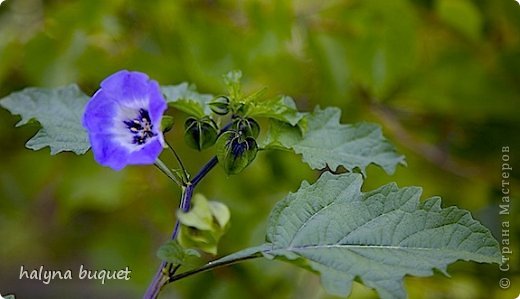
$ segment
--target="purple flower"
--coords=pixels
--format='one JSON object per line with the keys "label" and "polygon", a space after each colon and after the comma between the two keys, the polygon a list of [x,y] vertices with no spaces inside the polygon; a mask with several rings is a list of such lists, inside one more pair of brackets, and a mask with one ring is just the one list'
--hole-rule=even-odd
{"label": "purple flower", "polygon": [[101,165],[108,166],[116,170],[120,170],[129,164],[153,164],[163,149],[164,141],[160,126],[163,114],[167,107],[157,82],[149,79],[145,73],[122,70],[110,76],[101,82],[101,87],[87,104],[83,118],[83,126],[87,129],[95,160]]}

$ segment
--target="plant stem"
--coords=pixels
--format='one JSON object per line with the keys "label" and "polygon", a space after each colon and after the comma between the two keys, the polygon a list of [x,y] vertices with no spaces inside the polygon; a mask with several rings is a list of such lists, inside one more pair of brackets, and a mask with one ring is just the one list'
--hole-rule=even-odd
{"label": "plant stem", "polygon": [[173,282],[193,275],[211,270],[217,268],[234,264],[244,261],[257,258],[262,257],[262,253],[257,253],[252,255],[235,259],[222,261],[222,262],[217,261],[215,262],[211,262],[199,268],[187,271],[170,277],[169,281],[167,282]]}
{"label": "plant stem", "polygon": [[216,156],[214,156],[208,161],[194,177],[191,181],[193,188],[205,177],[206,174],[218,164],[218,160]]}
{"label": "plant stem", "polygon": [[[182,186],[182,193],[180,205],[180,209],[185,212],[189,211],[194,189],[203,178],[218,164],[218,160],[216,157],[212,157],[200,170],[193,178],[193,179]],[[146,299],[154,299],[158,297],[159,293],[164,286],[169,283],[174,274],[179,267],[178,265],[174,266],[163,261],[160,266],[155,276],[143,298]],[[171,236],[171,240],[175,239],[179,231],[180,225],[179,221],[177,219]]]}
{"label": "plant stem", "polygon": [[176,159],[179,166],[182,170],[183,174],[183,182],[188,182],[189,180],[189,175],[182,161],[175,150],[170,144],[169,142],[165,141],[168,147],[172,152]]}
{"label": "plant stem", "polygon": [[228,123],[223,127],[220,129],[218,136],[219,136],[229,130],[233,124],[233,122],[230,122]]}
{"label": "plant stem", "polygon": [[169,178],[173,181],[179,186],[182,186],[183,184],[175,175],[166,165],[164,162],[162,162],[159,158],[155,161],[154,165]]}

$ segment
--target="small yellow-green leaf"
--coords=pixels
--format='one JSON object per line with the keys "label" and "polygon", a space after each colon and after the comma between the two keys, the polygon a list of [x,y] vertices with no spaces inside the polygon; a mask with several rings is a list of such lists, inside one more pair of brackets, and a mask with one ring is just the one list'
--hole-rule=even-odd
{"label": "small yellow-green leaf", "polygon": [[228,223],[229,223],[230,217],[230,212],[227,206],[220,202],[214,201],[210,201],[209,203],[209,207],[213,216],[216,220],[216,221],[220,228],[225,228]]}
{"label": "small yellow-green leaf", "polygon": [[229,227],[230,213],[228,208],[222,203],[214,201],[208,201],[202,194],[195,194],[192,203],[192,209],[186,213],[181,211],[178,212],[178,217],[181,224],[180,233],[178,239],[179,243],[185,248],[196,248],[211,254],[216,254],[218,243],[220,239]]}
{"label": "small yellow-green leaf", "polygon": [[195,194],[192,199],[192,207],[190,211],[186,212],[178,210],[177,216],[181,224],[188,226],[193,227],[199,230],[212,230],[213,217],[207,200],[203,195],[199,194]]}
{"label": "small yellow-green leaf", "polygon": [[218,239],[215,238],[212,231],[208,231],[198,230],[191,227],[181,226],[180,233],[178,237],[179,245],[180,243],[183,247],[196,248],[207,253],[215,255],[217,254]]}

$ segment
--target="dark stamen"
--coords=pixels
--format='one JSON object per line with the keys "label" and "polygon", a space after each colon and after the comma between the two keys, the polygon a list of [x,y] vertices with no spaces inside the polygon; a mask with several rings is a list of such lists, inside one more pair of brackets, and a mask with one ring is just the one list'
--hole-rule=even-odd
{"label": "dark stamen", "polygon": [[157,134],[153,132],[153,126],[151,123],[148,111],[141,108],[139,111],[138,116],[134,119],[127,120],[123,121],[126,126],[132,134],[132,143],[134,144],[141,145],[146,143],[148,139],[153,137],[157,135]]}

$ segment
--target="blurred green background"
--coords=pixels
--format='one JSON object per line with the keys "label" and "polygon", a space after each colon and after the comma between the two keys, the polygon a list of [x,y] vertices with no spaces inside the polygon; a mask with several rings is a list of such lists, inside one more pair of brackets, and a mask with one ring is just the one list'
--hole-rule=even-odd
{"label": "blurred green background", "polygon": [[[406,157],[408,164],[390,177],[374,166],[369,167],[365,191],[394,180],[401,186],[415,185],[424,187],[424,196],[442,195],[444,206],[456,205],[469,210],[500,239],[500,221],[511,220],[512,268],[507,274],[499,271],[498,266],[459,262],[449,267],[452,279],[439,274],[428,278],[406,278],[406,287],[411,298],[515,298],[520,293],[518,222],[520,151],[520,5],[512,0],[474,0],[228,1],[20,0],[6,0],[0,7],[0,98],[28,86],[52,87],[77,82],[87,94],[92,94],[106,76],[120,69],[144,71],[162,84],[195,83],[202,92],[217,94],[224,92],[221,75],[235,68],[244,72],[244,89],[249,92],[266,85],[269,95],[284,94],[293,96],[301,110],[310,111],[316,105],[342,107],[344,122],[371,121],[382,124],[386,135]],[[13,129],[19,118],[0,108],[0,293],[13,292],[21,298],[141,298],[159,264],[154,252],[170,234],[180,192],[154,167],[128,167],[119,173],[95,164],[91,153],[79,157],[69,153],[50,156],[48,149],[34,152],[24,148],[24,143],[38,130],[36,125]],[[197,189],[211,199],[225,202],[232,211],[232,226],[221,242],[220,255],[263,242],[266,220],[272,206],[288,192],[296,190],[303,179],[314,181],[318,175],[301,162],[298,156],[283,152],[261,152],[254,164],[238,176],[226,177],[221,169],[215,169]],[[328,298],[315,275],[283,263],[257,260],[199,275],[166,287],[163,298]],[[77,271],[82,264],[91,269],[132,269],[131,281],[53,281],[47,286],[38,281],[19,280],[20,266]],[[507,217],[497,214],[501,193],[501,146],[510,146],[512,171],[512,214]],[[201,155],[184,146],[181,127],[186,116],[172,111],[178,128],[166,136],[178,151],[193,174],[211,155],[211,149]],[[356,283],[353,298],[377,298],[374,292]],[[510,277],[513,286],[508,290],[499,289],[499,278]]]}

